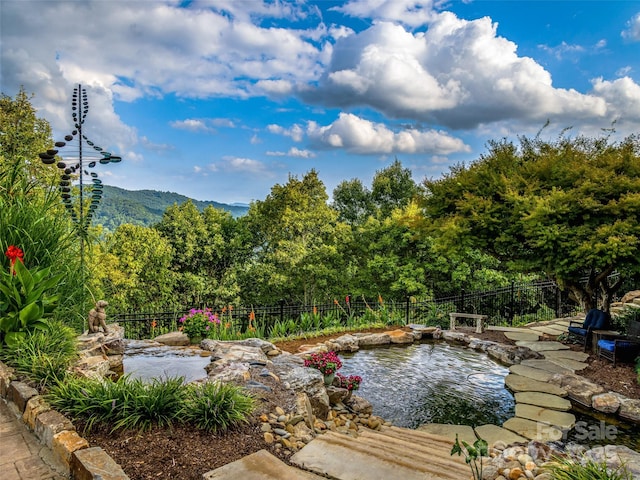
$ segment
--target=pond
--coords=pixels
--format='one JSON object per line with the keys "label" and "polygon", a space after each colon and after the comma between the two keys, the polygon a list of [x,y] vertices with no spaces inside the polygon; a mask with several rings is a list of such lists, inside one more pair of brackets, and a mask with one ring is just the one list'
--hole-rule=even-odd
{"label": "pond", "polygon": [[204,368],[210,361],[209,353],[193,347],[171,347],[143,341],[127,340],[123,363],[124,373],[129,375],[133,378],[139,378],[145,380],[183,376],[186,383],[199,379],[206,378],[207,374]]}
{"label": "pond", "polygon": [[[500,425],[514,414],[515,404],[513,395],[504,387],[504,379],[510,370],[490,359],[486,354],[471,349],[442,342],[427,342],[405,346],[394,346],[365,349],[352,353],[339,353],[343,361],[342,375],[356,374],[364,378],[358,393],[372,403],[375,414],[401,427],[416,428],[425,423],[444,423],[476,426],[489,423]],[[210,361],[209,353],[193,347],[170,347],[143,341],[128,340],[123,361],[125,373],[145,380],[181,376],[188,382],[207,377],[205,367]],[[635,450],[640,449],[640,429],[624,423],[618,423],[607,417],[594,417],[592,412],[574,411],[578,422],[577,427],[569,432],[567,440],[587,445],[607,443],[624,444]],[[611,434],[613,426],[615,434]]]}
{"label": "pond", "polygon": [[372,403],[375,414],[401,427],[414,428],[426,423],[449,423],[476,426],[490,423],[499,425],[514,415],[515,404],[513,395],[504,387],[504,378],[510,371],[489,358],[486,354],[441,342],[435,343],[431,342],[401,346],[360,350],[353,353],[341,353],[343,368],[339,371],[344,375],[359,375],[364,379],[357,394],[365,398]]}

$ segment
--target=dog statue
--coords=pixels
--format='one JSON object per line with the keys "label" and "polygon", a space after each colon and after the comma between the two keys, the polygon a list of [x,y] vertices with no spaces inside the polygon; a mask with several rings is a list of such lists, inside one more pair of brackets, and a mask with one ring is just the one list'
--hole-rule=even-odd
{"label": "dog statue", "polygon": [[109,305],[106,301],[102,300],[95,303],[95,308],[91,309],[89,313],[88,323],[89,329],[89,333],[98,333],[102,327],[104,334],[108,333],[107,326],[105,322],[106,318],[105,307]]}

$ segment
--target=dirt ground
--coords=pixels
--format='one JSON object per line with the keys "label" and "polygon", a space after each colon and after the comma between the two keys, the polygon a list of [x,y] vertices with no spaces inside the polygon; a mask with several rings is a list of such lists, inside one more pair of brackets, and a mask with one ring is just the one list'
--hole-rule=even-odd
{"label": "dirt ground", "polygon": [[[259,400],[257,410],[248,423],[231,431],[219,434],[210,434],[181,426],[175,426],[171,429],[155,429],[148,432],[124,432],[110,433],[106,429],[83,434],[92,446],[100,446],[120,465],[132,480],[170,479],[189,480],[201,479],[202,474],[262,449],[266,449],[286,461],[286,457],[272,446],[265,443],[260,428],[259,414],[271,412],[277,406],[287,407],[293,401],[291,397],[278,392]],[[588,368],[580,374],[611,391],[618,392],[628,397],[640,399],[640,390],[633,364],[623,364],[613,368],[610,363],[590,356]],[[342,333],[331,336],[277,343],[280,349],[293,353],[303,344],[313,344],[342,335]],[[472,334],[483,339],[509,344],[514,344],[500,332],[488,331],[480,335]],[[390,329],[376,329],[371,331],[381,332]],[[572,346],[579,351],[582,347]],[[260,382],[266,383],[263,377]]]}

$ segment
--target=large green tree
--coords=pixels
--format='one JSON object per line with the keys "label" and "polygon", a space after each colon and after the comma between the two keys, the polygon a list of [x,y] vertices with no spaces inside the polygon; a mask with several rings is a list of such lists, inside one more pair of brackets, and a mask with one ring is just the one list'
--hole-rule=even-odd
{"label": "large green tree", "polygon": [[96,294],[108,301],[112,312],[124,312],[129,311],[142,312],[157,311],[172,307],[183,308],[176,300],[175,289],[176,277],[170,268],[174,258],[174,252],[169,242],[156,229],[130,224],[122,224],[102,242],[94,247],[90,253],[90,263],[92,271],[91,281]]}
{"label": "large green tree", "polygon": [[328,196],[324,184],[320,181],[316,172],[312,170],[301,179],[291,176],[287,184],[273,186],[271,192],[264,201],[257,201],[252,204],[247,215],[247,227],[254,237],[255,255],[243,279],[244,291],[248,300],[258,303],[272,303],[282,299],[287,301],[307,303],[333,295],[341,284],[340,275],[344,262],[339,253],[337,247],[349,230],[348,226],[337,221],[337,212],[327,205]]}
{"label": "large green tree", "polygon": [[400,161],[396,159],[391,165],[381,170],[377,171],[373,178],[371,190],[371,198],[378,210],[380,216],[385,217],[390,216],[393,210],[406,207],[419,191],[418,187],[412,178],[412,174],[410,169],[403,167]]}
{"label": "large green tree", "polygon": [[619,284],[608,282],[607,277],[616,270],[623,275],[638,275],[640,267],[640,144],[637,137],[632,136],[615,143],[608,138],[569,137],[564,135],[554,141],[521,137],[519,145],[507,140],[489,142],[489,151],[469,166],[457,165],[441,179],[431,179],[424,182],[427,193],[424,200],[425,224],[429,230],[448,251],[458,252],[466,248],[477,248],[494,256],[514,271],[545,274],[570,291],[586,309],[593,307],[594,298],[599,294],[603,305],[607,310],[612,296]]}
{"label": "large green tree", "polygon": [[242,262],[247,253],[245,244],[237,238],[237,222],[229,212],[207,206],[202,212],[189,200],[181,205],[174,204],[166,210],[161,221],[156,227],[160,233],[170,244],[175,253],[170,269],[176,273],[176,295],[184,306],[218,305],[235,301],[239,293],[237,278],[238,264]]}

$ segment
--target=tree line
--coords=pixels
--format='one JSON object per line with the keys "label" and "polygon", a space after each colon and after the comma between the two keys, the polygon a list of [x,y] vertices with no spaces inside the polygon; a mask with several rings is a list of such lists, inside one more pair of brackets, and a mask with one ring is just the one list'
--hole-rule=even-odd
{"label": "tree line", "polygon": [[[106,298],[112,311],[179,310],[196,306],[251,305],[324,303],[350,296],[401,302],[408,296],[446,296],[465,290],[488,289],[508,285],[512,280],[552,279],[589,309],[598,295],[605,307],[621,284],[609,284],[606,277],[615,270],[622,280],[638,282],[640,271],[640,143],[635,135],[614,141],[609,131],[598,137],[571,136],[566,132],[551,141],[538,136],[489,141],[487,151],[472,163],[455,165],[440,178],[427,178],[418,183],[398,159],[375,174],[370,186],[357,179],[342,181],[330,195],[315,170],[273,186],[266,198],[252,202],[246,215],[238,218],[210,206],[201,211],[190,201],[168,207],[157,224],[149,227],[125,224],[104,236],[96,225],[87,256],[85,286],[78,286],[77,242],[73,242],[73,227],[54,200],[56,174],[37,162],[37,153],[52,144],[47,122],[38,118],[23,91],[14,99],[2,96],[0,184],[0,241],[4,250],[11,243],[22,242],[25,253],[68,273],[64,294],[71,305],[78,301],[77,288],[87,288],[92,299]],[[44,247],[40,238],[49,231],[23,224],[23,209],[29,208],[59,228]],[[21,186],[14,181],[17,174],[24,180]]]}

